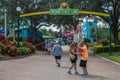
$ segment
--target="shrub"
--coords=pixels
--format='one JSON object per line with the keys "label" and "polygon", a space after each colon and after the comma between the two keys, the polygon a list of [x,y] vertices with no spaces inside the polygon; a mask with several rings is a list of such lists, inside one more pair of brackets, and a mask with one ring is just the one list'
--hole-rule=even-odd
{"label": "shrub", "polygon": [[10,41],[9,40],[4,34],[0,33],[0,42],[3,44],[8,45]]}
{"label": "shrub", "polygon": [[26,55],[31,53],[31,49],[26,47],[20,47],[19,50],[21,55]]}
{"label": "shrub", "polygon": [[8,36],[8,39],[12,41],[13,40],[13,36]]}
{"label": "shrub", "polygon": [[103,51],[103,46],[99,45],[100,46],[94,46],[94,51],[95,53],[99,53]]}
{"label": "shrub", "polygon": [[100,43],[94,42],[90,43],[88,43],[88,47],[93,47],[99,45],[100,45]]}
{"label": "shrub", "polygon": [[120,51],[120,45],[114,45],[116,46],[112,46],[112,51],[116,52],[114,51]]}
{"label": "shrub", "polygon": [[23,42],[21,42],[19,43],[20,47],[25,47],[27,45]]}
{"label": "shrub", "polygon": [[31,50],[32,54],[33,52],[34,54],[36,49],[35,46],[32,46]]}
{"label": "shrub", "polygon": [[17,47],[15,46],[10,46],[10,50],[8,51],[8,55],[13,57],[16,56],[17,56]]}
{"label": "shrub", "polygon": [[17,42],[18,41],[14,40],[10,42],[10,45],[17,46]]}
{"label": "shrub", "polygon": [[106,39],[100,39],[98,42],[102,44],[104,46],[109,44],[109,41]]}
{"label": "shrub", "polygon": [[103,52],[109,52],[109,46],[103,46]]}
{"label": "shrub", "polygon": [[[96,53],[105,52],[109,52],[110,46],[109,45],[107,46],[94,46],[94,52]],[[113,49],[110,51],[115,52],[120,51],[120,45],[112,45],[111,49]]]}

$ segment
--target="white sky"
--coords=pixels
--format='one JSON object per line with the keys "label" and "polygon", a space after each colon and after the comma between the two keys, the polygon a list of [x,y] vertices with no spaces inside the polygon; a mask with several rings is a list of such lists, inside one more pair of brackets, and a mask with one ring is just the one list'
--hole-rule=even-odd
{"label": "white sky", "polygon": [[39,28],[42,29],[48,29],[46,30],[52,29],[54,31],[58,31],[60,30],[56,28],[58,27],[53,27],[53,25],[52,25],[49,27],[43,26]]}

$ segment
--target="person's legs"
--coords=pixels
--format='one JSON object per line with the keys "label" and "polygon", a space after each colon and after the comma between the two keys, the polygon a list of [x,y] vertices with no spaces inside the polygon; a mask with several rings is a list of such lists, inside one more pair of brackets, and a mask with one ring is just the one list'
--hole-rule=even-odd
{"label": "person's legs", "polygon": [[57,56],[57,61],[58,67],[60,67],[61,55],[59,56]]}
{"label": "person's legs", "polygon": [[75,74],[79,74],[77,70],[77,64],[75,62],[74,65]]}
{"label": "person's legs", "polygon": [[50,54],[50,48],[48,48],[48,54]]}
{"label": "person's legs", "polygon": [[74,63],[70,63],[72,64],[70,68],[69,69],[68,73],[71,74],[71,70],[74,66]]}
{"label": "person's legs", "polygon": [[85,60],[81,60],[80,63],[80,65],[78,66],[82,67],[83,73],[81,74],[88,75],[87,68],[86,67],[87,61]]}
{"label": "person's legs", "polygon": [[55,61],[56,59],[56,64],[58,64],[58,60],[56,58]]}
{"label": "person's legs", "polygon": [[55,56],[55,59],[57,65],[58,63],[58,56]]}
{"label": "person's legs", "polygon": [[83,67],[83,74],[88,75],[87,68],[85,67]]}

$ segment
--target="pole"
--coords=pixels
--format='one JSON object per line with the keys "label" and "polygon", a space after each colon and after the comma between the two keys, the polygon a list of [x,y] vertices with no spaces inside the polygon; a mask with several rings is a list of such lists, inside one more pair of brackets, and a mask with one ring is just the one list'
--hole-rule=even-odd
{"label": "pole", "polygon": [[112,12],[110,10],[110,18],[109,16],[110,22],[110,38],[109,36],[110,40],[110,44],[109,47],[110,45],[109,52],[110,57],[112,54],[111,52],[112,48],[111,44],[112,42],[111,38],[112,30]]}
{"label": "pole", "polygon": [[15,28],[14,24],[12,24],[13,28],[13,40],[15,40]]}
{"label": "pole", "polygon": [[4,14],[5,18],[5,36],[7,36],[7,19],[6,8],[5,10],[5,16]]}
{"label": "pole", "polygon": [[18,26],[18,30],[17,28],[18,35],[17,33],[18,36],[18,40],[17,38],[18,44],[18,48],[19,46],[20,38],[19,29],[20,31],[19,26],[19,20],[20,16],[19,18],[19,13],[18,11],[17,16],[18,20],[17,18]]}

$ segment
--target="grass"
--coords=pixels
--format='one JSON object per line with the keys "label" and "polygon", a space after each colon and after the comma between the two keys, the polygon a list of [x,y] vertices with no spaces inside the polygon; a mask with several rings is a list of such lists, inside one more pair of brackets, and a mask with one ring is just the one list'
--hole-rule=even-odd
{"label": "grass", "polygon": [[114,61],[119,62],[120,64],[120,52],[112,52],[112,55],[110,57],[109,53],[100,53],[96,55],[98,55],[111,60]]}

